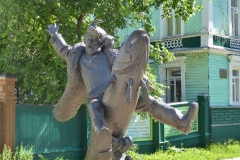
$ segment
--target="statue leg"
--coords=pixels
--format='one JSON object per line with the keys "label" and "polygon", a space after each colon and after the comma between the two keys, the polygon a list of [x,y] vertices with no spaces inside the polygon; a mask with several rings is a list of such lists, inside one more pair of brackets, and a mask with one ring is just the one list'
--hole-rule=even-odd
{"label": "statue leg", "polygon": [[99,156],[98,154],[98,159],[101,160],[109,160],[113,158],[111,158],[112,152],[112,135],[109,129],[106,127],[106,123],[104,117],[104,107],[101,101],[97,99],[92,99],[88,104],[88,108],[91,119],[92,124],[92,128],[94,131],[96,135],[96,143],[98,150]]}
{"label": "statue leg", "polygon": [[145,112],[149,113],[153,115],[155,119],[163,123],[173,127],[185,134],[188,134],[191,128],[191,125],[195,118],[196,118],[198,110],[198,103],[195,102],[191,103],[187,113],[186,114],[182,114],[179,110],[174,108],[160,100],[157,100],[150,96],[149,99],[150,103],[149,104],[151,105],[147,105],[147,103],[145,103],[142,96],[140,96],[138,100],[138,103],[136,108],[136,112]]}

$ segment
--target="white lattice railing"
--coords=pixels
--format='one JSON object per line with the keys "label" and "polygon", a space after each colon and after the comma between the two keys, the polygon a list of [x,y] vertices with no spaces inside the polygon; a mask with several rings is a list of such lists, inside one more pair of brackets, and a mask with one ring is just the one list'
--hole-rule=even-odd
{"label": "white lattice railing", "polygon": [[182,38],[178,38],[180,39],[173,39],[164,41],[164,43],[163,43],[165,48],[169,49],[174,48],[178,48],[183,47],[182,42]]}
{"label": "white lattice railing", "polygon": [[240,49],[240,40],[235,39],[231,39],[230,42],[230,47],[233,48]]}

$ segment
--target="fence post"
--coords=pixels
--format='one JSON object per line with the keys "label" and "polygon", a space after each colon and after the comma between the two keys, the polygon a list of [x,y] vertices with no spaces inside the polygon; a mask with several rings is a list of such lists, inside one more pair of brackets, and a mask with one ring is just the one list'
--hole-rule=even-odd
{"label": "fence post", "polygon": [[81,147],[83,150],[83,157],[81,157],[81,160],[82,158],[83,160],[86,155],[88,149],[88,145],[90,138],[91,127],[91,123],[88,113],[88,108],[87,110],[88,106],[86,104],[82,104],[79,110],[81,117],[81,122],[80,122],[82,129],[83,127],[81,134]]}
{"label": "fence post", "polygon": [[199,118],[199,131],[201,135],[200,142],[200,146],[202,147],[206,147],[210,140],[210,128],[209,130],[210,124],[209,103],[209,101],[210,97],[208,95],[204,94],[198,96],[199,110],[198,114]]}
{"label": "fence post", "polygon": [[15,83],[17,79],[17,77],[13,75],[9,74],[4,74],[0,75],[0,153],[3,149],[4,145],[5,144],[10,147],[12,151],[14,151],[15,145],[14,140],[15,142],[15,102],[16,98],[15,93]]}
{"label": "fence post", "polygon": [[160,145],[161,147],[160,134],[160,130],[159,125],[160,123],[159,122],[155,122],[154,119],[150,119],[152,120],[152,128],[153,126],[152,130],[153,134],[152,132],[153,137],[154,147],[154,152],[158,150],[160,147],[161,149]]}

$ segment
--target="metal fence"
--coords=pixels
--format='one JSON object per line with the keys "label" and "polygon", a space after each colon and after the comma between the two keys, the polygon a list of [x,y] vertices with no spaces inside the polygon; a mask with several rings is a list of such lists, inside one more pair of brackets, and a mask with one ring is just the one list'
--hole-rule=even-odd
{"label": "metal fence", "polygon": [[[35,159],[38,159],[38,153],[48,158],[63,157],[67,159],[83,159],[86,153],[88,146],[90,131],[90,120],[87,111],[86,106],[82,106],[75,117],[69,121],[62,123],[55,120],[52,114],[53,106],[44,106],[22,105],[16,105],[16,121],[15,146],[18,146],[22,144],[28,148],[32,147],[35,155]],[[134,138],[134,144],[139,145],[139,153],[152,153],[159,149],[166,149],[169,144],[177,146],[192,147],[197,147],[201,146],[201,139],[206,139],[204,133],[204,138],[201,131],[205,124],[201,124],[199,117],[205,115],[203,108],[206,107],[205,103],[199,103],[201,104],[198,117],[194,123],[190,134],[186,136],[171,127],[155,121],[151,119],[150,127],[151,137],[143,139]],[[189,106],[189,103],[173,104],[173,106],[186,113]]]}

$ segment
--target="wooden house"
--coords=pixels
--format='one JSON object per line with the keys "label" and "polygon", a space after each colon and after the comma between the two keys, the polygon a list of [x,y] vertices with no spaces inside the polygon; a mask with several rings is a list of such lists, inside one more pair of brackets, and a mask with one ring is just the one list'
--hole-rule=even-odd
{"label": "wooden house", "polygon": [[[163,97],[167,103],[188,101],[187,102],[197,101],[197,95],[203,95],[209,98],[209,105],[205,121],[210,124],[207,128],[210,132],[210,141],[215,142],[226,141],[227,139],[232,138],[240,140],[239,129],[240,131],[240,26],[240,0],[196,0],[196,3],[205,7],[200,12],[196,12],[185,24],[180,18],[175,18],[174,10],[170,9],[172,16],[171,18],[161,19],[162,12],[161,8],[152,10],[152,23],[157,28],[152,37],[150,37],[152,43],[157,42],[162,42],[166,48],[175,55],[177,60],[163,64],[151,60],[150,64],[155,70],[155,74],[158,78],[158,82],[169,86]],[[132,27],[118,32],[122,39],[128,34],[132,32]]]}

